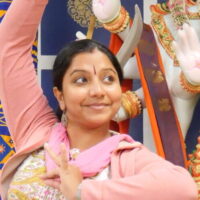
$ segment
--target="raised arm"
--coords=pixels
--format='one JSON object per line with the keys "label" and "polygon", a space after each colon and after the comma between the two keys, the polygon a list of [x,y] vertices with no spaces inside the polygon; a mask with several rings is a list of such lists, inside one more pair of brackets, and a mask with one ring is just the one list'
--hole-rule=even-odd
{"label": "raised arm", "polygon": [[51,127],[56,120],[55,116],[50,108],[46,99],[43,94],[42,89],[38,86],[36,74],[33,65],[33,60],[31,54],[31,50],[33,42],[36,36],[37,28],[48,0],[13,0],[13,1],[0,26],[0,95],[8,127],[15,144],[16,150],[26,144],[28,140],[39,138],[42,136],[32,135],[35,131],[37,135],[38,128]]}

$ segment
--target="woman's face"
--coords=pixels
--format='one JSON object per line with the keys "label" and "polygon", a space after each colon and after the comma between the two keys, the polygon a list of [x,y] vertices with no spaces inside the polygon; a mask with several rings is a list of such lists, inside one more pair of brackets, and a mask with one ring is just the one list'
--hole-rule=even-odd
{"label": "woman's face", "polygon": [[92,127],[96,127],[100,126],[104,124],[108,124],[118,110],[120,106],[121,102],[121,89],[117,72],[108,57],[103,53],[95,49],[92,53],[81,53],[77,55],[73,58],[72,62],[69,68],[64,76],[63,83],[63,90],[60,94],[58,99],[62,110],[66,110],[66,115],[69,123],[71,122],[80,123],[85,126]]}

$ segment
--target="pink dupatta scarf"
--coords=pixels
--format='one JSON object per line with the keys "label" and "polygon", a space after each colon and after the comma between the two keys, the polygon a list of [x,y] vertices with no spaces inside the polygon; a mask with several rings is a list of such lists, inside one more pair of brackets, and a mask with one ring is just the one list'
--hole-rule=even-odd
{"label": "pink dupatta scarf", "polygon": [[[79,167],[84,177],[91,177],[102,171],[103,169],[109,165],[111,158],[111,154],[117,147],[120,141],[134,142],[134,141],[129,135],[123,134],[114,134],[114,135],[93,146],[90,148],[81,152],[77,157],[75,160],[70,160],[69,163],[75,165]],[[64,126],[60,123],[58,123],[53,129],[51,133],[50,138],[48,143],[51,149],[57,154],[59,154],[60,143],[62,143],[66,144],[66,149],[68,153],[70,149],[70,146],[69,141],[67,136],[67,132]],[[54,162],[46,152],[46,155],[45,155],[47,171],[49,171],[55,168],[56,168],[56,164]],[[68,156],[67,154],[68,158],[69,160],[69,154]]]}

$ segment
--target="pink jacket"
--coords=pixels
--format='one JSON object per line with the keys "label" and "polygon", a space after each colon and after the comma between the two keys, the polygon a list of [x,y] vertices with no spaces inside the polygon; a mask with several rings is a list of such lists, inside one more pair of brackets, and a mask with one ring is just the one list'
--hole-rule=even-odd
{"label": "pink jacket", "polygon": [[[1,184],[0,192],[3,200],[6,200],[7,192],[10,182],[17,168],[21,163],[30,153],[43,146],[46,141],[48,141],[49,135],[57,119],[51,108],[49,106],[47,100],[43,94],[42,90],[38,85],[37,80],[32,62],[31,49],[42,14],[47,3],[47,0],[14,0],[0,26],[0,98],[2,102],[7,123],[16,148],[16,154],[5,164],[0,178]],[[120,147],[112,154],[111,161],[111,173],[112,179],[103,181],[88,180],[84,180],[82,186],[81,199],[86,200],[148,200],[197,200],[197,187],[188,172],[183,168],[173,165],[147,150],[144,146],[136,142],[133,144],[125,144]]]}

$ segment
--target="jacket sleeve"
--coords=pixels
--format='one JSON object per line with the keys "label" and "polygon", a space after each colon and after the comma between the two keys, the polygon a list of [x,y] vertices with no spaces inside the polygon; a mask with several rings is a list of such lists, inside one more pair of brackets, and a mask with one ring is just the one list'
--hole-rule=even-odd
{"label": "jacket sleeve", "polygon": [[111,178],[111,179],[102,181],[92,180],[83,180],[81,187],[81,200],[106,200],[110,199],[117,200],[161,200],[197,200],[197,187],[195,183],[190,175],[187,170],[181,167],[173,165],[173,164],[161,158],[155,154],[151,152],[144,147],[135,149],[128,153],[123,153],[119,156],[120,158],[114,164],[111,168],[111,173],[116,172],[114,173],[119,175]]}
{"label": "jacket sleeve", "polygon": [[0,99],[2,103],[5,116],[8,127],[15,145],[16,151],[29,141],[34,139],[35,140],[41,138],[41,135],[37,135],[40,126],[44,132],[44,134],[47,133],[46,128],[50,127],[56,122],[56,118],[52,110],[48,105],[47,100],[38,84],[36,75],[33,64],[33,60],[31,54],[32,45],[36,36],[37,28],[48,0],[13,0],[13,1],[0,25]]}

